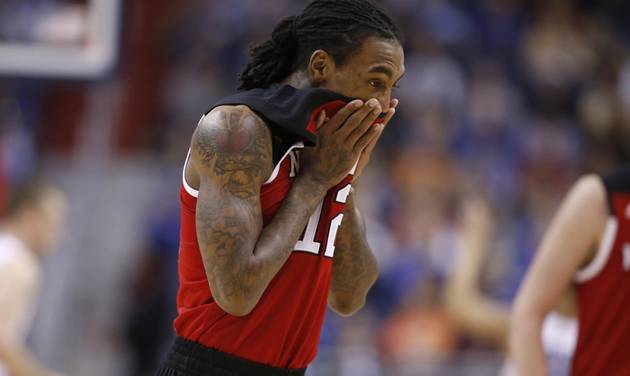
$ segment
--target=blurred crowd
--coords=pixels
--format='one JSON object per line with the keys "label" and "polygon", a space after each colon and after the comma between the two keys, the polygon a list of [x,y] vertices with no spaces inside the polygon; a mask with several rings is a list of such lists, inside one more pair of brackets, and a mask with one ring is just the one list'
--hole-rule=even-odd
{"label": "blurred crowd", "polygon": [[[630,5],[621,1],[425,0],[383,0],[405,31],[406,74],[394,95],[402,101],[396,119],[392,122],[358,188],[360,204],[368,222],[369,238],[380,264],[381,276],[371,292],[365,309],[357,316],[346,320],[329,313],[322,335],[320,355],[311,372],[315,375],[443,375],[488,374],[501,360],[499,348],[464,332],[450,315],[444,304],[444,289],[461,251],[461,203],[471,195],[483,197],[494,213],[496,228],[480,285],[485,294],[509,305],[551,214],[577,176],[586,172],[605,172],[626,160],[630,152]],[[54,178],[58,169],[92,161],[80,179],[88,179],[92,169],[120,166],[155,167],[152,171],[130,172],[150,180],[153,190],[138,228],[124,234],[138,237],[134,248],[118,252],[137,255],[124,263],[126,289],[118,292],[116,314],[106,319],[109,333],[91,333],[114,343],[120,355],[136,375],[148,374],[171,339],[178,240],[178,176],[196,120],[214,101],[236,90],[236,75],[246,63],[249,44],[267,39],[272,28],[282,17],[299,12],[304,1],[187,0],[161,5],[145,0],[124,3],[121,58],[116,70],[96,80],[68,81],[6,77],[0,78],[1,192],[39,169]],[[0,20],[16,15],[29,18],[20,2],[50,7],[75,1],[40,0],[25,2],[8,1],[0,4]],[[11,40],[11,31],[0,21],[0,42]],[[94,295],[88,287],[75,293]],[[64,363],[50,354],[49,362]]]}

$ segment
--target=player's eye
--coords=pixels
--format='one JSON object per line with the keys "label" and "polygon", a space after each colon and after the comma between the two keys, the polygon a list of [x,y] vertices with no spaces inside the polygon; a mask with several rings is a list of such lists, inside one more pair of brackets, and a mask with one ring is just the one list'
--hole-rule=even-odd
{"label": "player's eye", "polygon": [[369,82],[370,86],[374,87],[375,88],[380,88],[384,87],[384,83],[380,80],[370,80]]}

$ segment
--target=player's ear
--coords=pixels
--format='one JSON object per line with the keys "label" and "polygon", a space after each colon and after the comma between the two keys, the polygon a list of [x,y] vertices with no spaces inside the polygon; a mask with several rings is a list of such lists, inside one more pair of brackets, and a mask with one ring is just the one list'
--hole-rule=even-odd
{"label": "player's ear", "polygon": [[335,66],[334,62],[331,56],[325,51],[320,49],[313,52],[310,58],[308,66],[308,72],[310,80],[312,85],[316,87],[321,85],[327,82],[334,72]]}

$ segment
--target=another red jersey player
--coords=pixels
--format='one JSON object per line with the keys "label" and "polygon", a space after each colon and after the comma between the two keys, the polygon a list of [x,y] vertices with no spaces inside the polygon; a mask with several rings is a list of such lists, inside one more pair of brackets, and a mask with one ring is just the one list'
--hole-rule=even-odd
{"label": "another red jersey player", "polygon": [[377,264],[365,238],[364,227],[353,199],[353,185],[367,163],[378,140],[399,102],[392,98],[392,89],[405,71],[400,31],[384,10],[369,0],[315,0],[298,16],[286,18],[274,29],[271,39],[253,48],[251,61],[241,76],[241,92],[217,102],[198,124],[184,170],[181,194],[182,214],[179,267],[180,287],[177,299],[178,315],[174,325],[178,338],[158,376],[255,375],[303,375],[308,364],[314,359],[327,305],[342,315],[351,315],[363,306],[368,290],[377,278]]}
{"label": "another red jersey player", "polygon": [[533,263],[518,294],[512,316],[511,350],[520,375],[546,375],[548,371],[541,345],[540,332],[543,319],[554,306],[565,290],[573,285],[576,290],[579,327],[578,342],[572,365],[572,375],[580,376],[601,375],[630,375],[630,167],[625,167],[608,176],[602,177],[592,175],[581,178],[575,185],[561,206],[545,236]]}

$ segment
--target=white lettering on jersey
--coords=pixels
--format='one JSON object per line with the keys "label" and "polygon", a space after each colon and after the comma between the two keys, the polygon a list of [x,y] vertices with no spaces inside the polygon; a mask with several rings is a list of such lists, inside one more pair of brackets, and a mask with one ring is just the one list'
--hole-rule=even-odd
{"label": "white lettering on jersey", "polygon": [[300,170],[299,151],[295,150],[292,150],[289,155],[290,159],[290,172],[289,177],[294,178]]}
{"label": "white lettering on jersey", "polygon": [[[316,210],[310,218],[302,238],[296,244],[294,249],[315,254],[319,254],[321,250],[321,243],[315,240],[315,236],[320,225],[328,225],[328,231],[327,240],[324,252],[324,256],[330,258],[334,257],[336,235],[343,220],[344,214],[340,213],[331,220],[329,224],[320,224],[323,204],[325,200],[322,200]],[[335,196],[338,203],[346,203],[352,188],[350,183],[339,190]]]}
{"label": "white lettering on jersey", "polygon": [[625,213],[625,215],[626,219],[630,219],[630,202],[626,208]]}
{"label": "white lettering on jersey", "polygon": [[346,203],[349,195],[352,189],[352,187],[349,183],[348,185],[338,191],[336,198],[336,201],[340,203]]}
{"label": "white lettering on jersey", "polygon": [[630,244],[626,243],[623,248],[623,267],[624,271],[629,271],[630,269]]}

